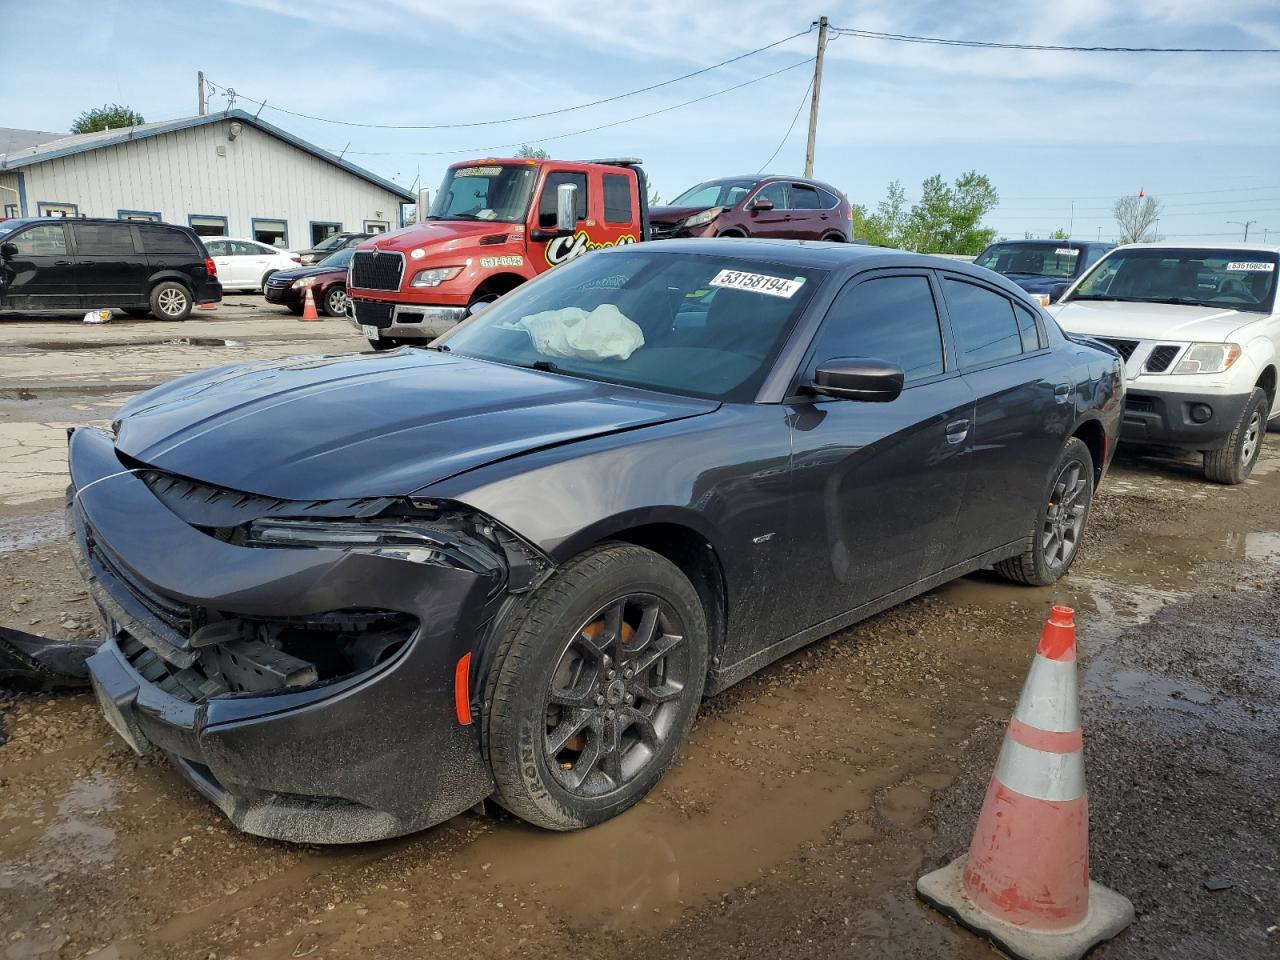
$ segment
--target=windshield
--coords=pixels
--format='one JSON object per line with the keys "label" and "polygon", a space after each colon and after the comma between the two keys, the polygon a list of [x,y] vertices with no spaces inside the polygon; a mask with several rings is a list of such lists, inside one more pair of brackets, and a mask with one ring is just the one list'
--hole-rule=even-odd
{"label": "windshield", "polygon": [[996,244],[989,247],[975,260],[976,265],[1007,275],[1028,275],[1070,279],[1077,274],[1081,260],[1081,250],[1049,242],[1042,244]]}
{"label": "windshield", "polygon": [[670,206],[697,206],[701,207],[724,206],[734,206],[746,196],[759,181],[751,179],[725,179],[710,181],[697,185],[684,193],[671,202]]}
{"label": "windshield", "polygon": [[1261,312],[1269,311],[1275,288],[1277,255],[1272,252],[1243,249],[1236,250],[1136,248],[1113,252],[1097,264],[1080,284],[1071,300],[1104,300],[1191,304]]}
{"label": "windshield", "polygon": [[438,347],[476,358],[643,388],[728,401],[752,401],[784,339],[824,278],[825,271],[715,255],[676,255],[629,250],[589,255],[561,267],[518,289],[436,342]]}
{"label": "windshield", "polygon": [[537,165],[488,164],[449,168],[432,205],[427,220],[480,220],[513,223],[524,222],[528,212],[529,201],[538,172]]}
{"label": "windshield", "polygon": [[329,236],[314,246],[313,250],[320,251],[329,250],[347,243],[351,236],[350,234],[337,233]]}
{"label": "windshield", "polygon": [[315,266],[323,266],[333,268],[346,268],[349,264],[355,252],[355,246],[350,246],[331,254],[316,262]]}

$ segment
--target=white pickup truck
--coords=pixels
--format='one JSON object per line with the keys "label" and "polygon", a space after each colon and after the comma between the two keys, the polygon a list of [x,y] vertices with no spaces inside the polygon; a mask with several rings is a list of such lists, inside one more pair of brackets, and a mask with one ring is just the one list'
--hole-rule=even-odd
{"label": "white pickup truck", "polygon": [[1202,451],[1207,479],[1235,485],[1247,479],[1258,459],[1269,421],[1280,415],[1276,376],[1280,355],[1280,308],[1277,304],[1280,245],[1146,243],[1116,247],[1070,286],[1051,309],[1063,329],[1104,341],[1120,353],[1125,362],[1127,390],[1121,441]]}

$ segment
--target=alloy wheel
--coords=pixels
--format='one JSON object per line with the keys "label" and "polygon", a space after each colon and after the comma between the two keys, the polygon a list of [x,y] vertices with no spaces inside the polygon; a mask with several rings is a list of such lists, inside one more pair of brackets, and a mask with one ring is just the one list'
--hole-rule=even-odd
{"label": "alloy wheel", "polygon": [[583,624],[568,642],[552,674],[545,713],[544,749],[548,764],[561,787],[578,796],[596,797],[615,791],[640,775],[673,731],[689,678],[689,650],[682,625],[671,607],[652,594],[631,594],[612,600]]}
{"label": "alloy wheel", "polygon": [[343,316],[347,313],[348,296],[344,288],[336,288],[331,290],[327,297],[327,307],[330,314],[334,316]]}
{"label": "alloy wheel", "polygon": [[1042,546],[1045,563],[1053,570],[1064,568],[1070,562],[1078,548],[1084,525],[1088,504],[1088,480],[1083,464],[1076,459],[1065,464],[1053,486],[1042,529]]}
{"label": "alloy wheel", "polygon": [[1254,456],[1258,449],[1260,437],[1264,428],[1261,411],[1255,411],[1246,429],[1242,443],[1241,454],[1241,462],[1247,466],[1252,462]]}
{"label": "alloy wheel", "polygon": [[160,292],[158,298],[158,304],[162,313],[168,316],[177,316],[183,313],[186,307],[187,300],[184,294],[178,290],[170,288]]}

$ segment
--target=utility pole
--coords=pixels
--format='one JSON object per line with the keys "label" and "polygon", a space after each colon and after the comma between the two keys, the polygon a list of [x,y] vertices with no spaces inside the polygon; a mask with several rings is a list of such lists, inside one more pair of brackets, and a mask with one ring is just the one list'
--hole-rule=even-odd
{"label": "utility pole", "polygon": [[198,115],[203,117],[206,113],[205,79],[203,71],[198,71]]}
{"label": "utility pole", "polygon": [[819,28],[811,104],[804,176],[810,179],[813,175],[813,166],[824,54],[827,41],[828,25],[828,17],[822,16],[819,20]]}
{"label": "utility pole", "polygon": [[1248,235],[1250,226],[1258,221],[1255,218],[1247,221],[1228,221],[1228,224],[1235,225],[1240,225],[1244,228],[1244,233],[1242,242],[1248,242]]}

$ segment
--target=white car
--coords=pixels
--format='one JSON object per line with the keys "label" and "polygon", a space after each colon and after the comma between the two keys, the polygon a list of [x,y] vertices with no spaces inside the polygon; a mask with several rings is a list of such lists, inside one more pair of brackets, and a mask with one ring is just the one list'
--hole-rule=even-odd
{"label": "white car", "polygon": [[204,243],[216,265],[219,280],[225,290],[262,290],[268,278],[277,271],[297,269],[301,262],[298,255],[254,240],[218,237],[204,239]]}
{"label": "white car", "polygon": [[1280,245],[1147,243],[1116,247],[1073,284],[1050,310],[1064,330],[1101,340],[1116,349],[1125,360],[1127,390],[1121,441],[1203,451],[1205,477],[1217,483],[1238,484],[1247,478],[1258,460],[1269,421],[1280,415],[1276,370],[1280,353],[1280,315],[1277,304]]}

